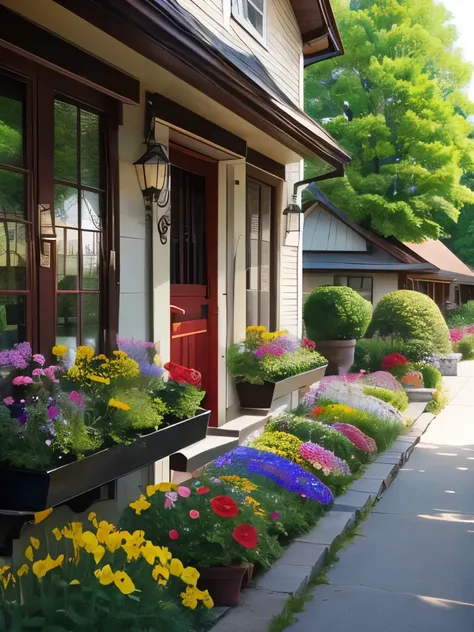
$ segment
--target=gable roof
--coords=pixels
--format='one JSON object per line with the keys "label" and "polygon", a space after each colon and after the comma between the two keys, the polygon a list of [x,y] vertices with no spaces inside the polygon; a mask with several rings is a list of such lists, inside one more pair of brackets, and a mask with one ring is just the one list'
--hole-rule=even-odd
{"label": "gable roof", "polygon": [[443,243],[439,240],[427,240],[419,244],[407,243],[403,244],[411,251],[437,267],[442,271],[453,274],[457,280],[465,280],[474,284],[474,272],[465,264]]}

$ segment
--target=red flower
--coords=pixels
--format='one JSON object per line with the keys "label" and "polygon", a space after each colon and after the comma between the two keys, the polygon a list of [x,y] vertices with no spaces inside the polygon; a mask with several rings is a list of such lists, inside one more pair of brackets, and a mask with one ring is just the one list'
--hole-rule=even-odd
{"label": "red flower", "polygon": [[213,512],[218,515],[225,518],[231,518],[236,517],[239,511],[239,508],[235,501],[229,496],[219,496],[212,498],[210,502]]}
{"label": "red flower", "polygon": [[302,347],[311,350],[315,350],[316,346],[314,342],[309,339],[305,337],[302,341]]}
{"label": "red flower", "polygon": [[408,361],[406,357],[399,353],[396,352],[391,354],[384,357],[382,361],[382,369],[386,371],[390,371],[392,369],[397,366],[401,366],[408,363]]}
{"label": "red flower", "polygon": [[197,491],[197,494],[202,495],[207,494],[210,490],[210,489],[204,486],[200,486],[202,487],[198,487],[196,491]]}
{"label": "red flower", "polygon": [[324,412],[324,407],[322,406],[317,406],[310,413],[312,417],[317,417],[323,414]]}
{"label": "red flower", "polygon": [[240,545],[246,548],[251,549],[255,548],[258,540],[257,533],[256,529],[252,525],[246,524],[239,524],[234,530],[232,536]]}
{"label": "red flower", "polygon": [[170,530],[169,535],[170,539],[175,540],[179,539],[179,534],[177,530]]}

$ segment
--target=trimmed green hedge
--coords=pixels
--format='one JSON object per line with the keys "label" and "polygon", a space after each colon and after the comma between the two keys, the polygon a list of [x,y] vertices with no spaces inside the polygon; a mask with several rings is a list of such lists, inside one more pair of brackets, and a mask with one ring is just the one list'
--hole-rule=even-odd
{"label": "trimmed green hedge", "polygon": [[370,395],[390,404],[402,412],[408,408],[409,400],[405,391],[391,391],[391,390],[373,386],[364,386],[363,391],[365,394]]}

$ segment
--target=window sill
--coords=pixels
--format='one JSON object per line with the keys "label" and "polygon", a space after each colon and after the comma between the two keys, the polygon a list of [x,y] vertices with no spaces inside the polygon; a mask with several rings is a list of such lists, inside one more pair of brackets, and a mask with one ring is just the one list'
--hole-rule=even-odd
{"label": "window sill", "polygon": [[236,13],[232,12],[230,24],[232,27],[236,24],[255,40],[260,46],[266,50],[268,50],[266,43],[266,37],[265,28],[263,35],[259,33],[252,25],[243,18]]}

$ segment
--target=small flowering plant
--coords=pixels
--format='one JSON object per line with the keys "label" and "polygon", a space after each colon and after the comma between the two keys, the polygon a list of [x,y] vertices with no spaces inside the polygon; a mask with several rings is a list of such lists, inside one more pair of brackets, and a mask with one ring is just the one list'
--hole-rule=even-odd
{"label": "small flowering plant", "polygon": [[228,351],[228,366],[230,373],[239,381],[262,385],[265,381],[276,382],[300,373],[306,372],[324,365],[326,361],[306,339],[302,342],[284,331],[274,332],[269,332],[263,327],[248,327],[245,341],[230,347]]}
{"label": "small flowering plant", "polygon": [[125,511],[120,525],[129,531],[143,527],[154,544],[169,547],[170,551],[185,563],[198,567],[229,565],[239,565],[243,563],[258,563],[266,568],[282,553],[276,539],[268,534],[266,517],[258,502],[251,495],[251,487],[237,488],[203,475],[202,480],[197,480],[190,486],[163,483],[148,486],[145,493]]}
{"label": "small flowering plant", "polygon": [[24,562],[14,569],[4,565],[0,570],[1,614],[7,630],[17,627],[43,629],[86,631],[92,629],[97,631],[158,630],[177,632],[186,629],[199,629],[210,620],[205,611],[214,606],[209,593],[198,589],[199,572],[172,555],[167,547],[154,546],[142,530],[130,532],[117,529],[113,524],[98,520],[93,512],[89,516],[90,525],[75,521],[62,529],[55,527],[44,541],[32,536],[24,554]]}

